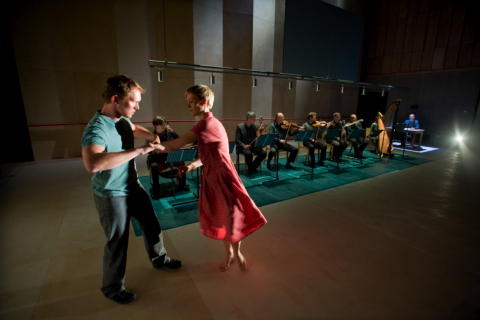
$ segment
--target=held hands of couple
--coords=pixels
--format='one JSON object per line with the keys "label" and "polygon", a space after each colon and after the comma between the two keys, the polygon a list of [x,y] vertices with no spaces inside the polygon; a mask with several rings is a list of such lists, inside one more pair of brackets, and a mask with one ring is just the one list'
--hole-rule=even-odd
{"label": "held hands of couple", "polygon": [[166,147],[161,144],[160,141],[157,135],[158,142],[154,141],[146,143],[146,144],[141,147],[137,148],[140,150],[140,154],[143,155],[155,150],[155,151],[162,152],[166,152]]}

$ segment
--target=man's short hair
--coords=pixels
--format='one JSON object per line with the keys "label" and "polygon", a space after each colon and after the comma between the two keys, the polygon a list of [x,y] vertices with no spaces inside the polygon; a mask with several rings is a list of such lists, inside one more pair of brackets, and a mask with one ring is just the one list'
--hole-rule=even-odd
{"label": "man's short hair", "polygon": [[160,116],[156,116],[152,121],[153,126],[162,125],[163,125],[163,126],[168,124],[168,123],[165,117]]}
{"label": "man's short hair", "polygon": [[255,118],[256,116],[255,112],[251,111],[248,111],[246,114],[246,118],[247,120],[251,118]]}
{"label": "man's short hair", "polygon": [[146,92],[136,81],[124,75],[116,75],[107,79],[106,83],[106,87],[102,95],[104,102],[110,102],[112,96],[117,95],[121,99],[128,95],[132,89],[136,88],[142,93]]}
{"label": "man's short hair", "polygon": [[307,116],[307,119],[313,118],[317,116],[317,113],[315,112],[309,112]]}

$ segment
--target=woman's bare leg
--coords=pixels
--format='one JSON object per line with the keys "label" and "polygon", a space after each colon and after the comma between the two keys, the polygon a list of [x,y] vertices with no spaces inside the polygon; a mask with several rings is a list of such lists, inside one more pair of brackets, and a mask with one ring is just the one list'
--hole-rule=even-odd
{"label": "woman's bare leg", "polygon": [[246,260],[241,251],[241,241],[237,242],[232,245],[233,249],[234,256],[235,256],[239,263],[240,268],[242,271],[246,271],[247,269]]}
{"label": "woman's bare leg", "polygon": [[231,242],[227,240],[224,240],[224,243],[226,251],[226,256],[224,261],[220,266],[220,270],[223,272],[227,271],[230,267],[231,265],[234,261],[235,256],[233,247]]}

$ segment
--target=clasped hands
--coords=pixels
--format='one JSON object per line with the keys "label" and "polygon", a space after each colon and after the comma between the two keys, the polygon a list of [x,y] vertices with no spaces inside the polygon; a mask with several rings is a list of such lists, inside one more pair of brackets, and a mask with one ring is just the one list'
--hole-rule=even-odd
{"label": "clasped hands", "polygon": [[158,135],[155,135],[155,138],[141,147],[139,148],[142,155],[146,154],[152,151],[163,152],[167,152],[166,149],[166,147],[162,145],[160,139]]}
{"label": "clasped hands", "polygon": [[[143,146],[141,147],[143,155],[152,151],[156,151],[160,153],[164,153],[168,152],[166,146],[162,145],[160,139],[158,135],[156,135],[154,139]],[[194,169],[195,168],[190,165],[183,165],[178,167],[178,171],[177,176],[180,177],[184,175],[185,173]]]}

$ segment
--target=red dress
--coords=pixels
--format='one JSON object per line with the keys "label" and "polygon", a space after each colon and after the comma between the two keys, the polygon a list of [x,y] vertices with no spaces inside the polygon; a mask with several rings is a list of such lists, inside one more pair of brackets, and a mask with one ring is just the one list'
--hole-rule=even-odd
{"label": "red dress", "polygon": [[200,158],[203,164],[199,205],[199,216],[201,231],[207,237],[220,240],[229,240],[234,243],[241,240],[264,225],[266,220],[247,192],[240,178],[230,157],[227,133],[220,121],[209,112],[191,129],[198,136],[198,145]]}

